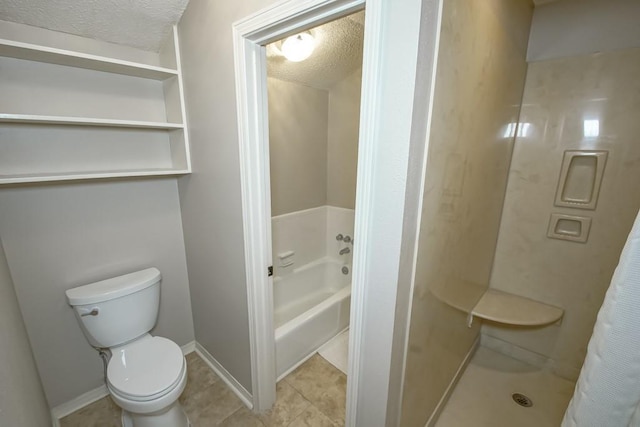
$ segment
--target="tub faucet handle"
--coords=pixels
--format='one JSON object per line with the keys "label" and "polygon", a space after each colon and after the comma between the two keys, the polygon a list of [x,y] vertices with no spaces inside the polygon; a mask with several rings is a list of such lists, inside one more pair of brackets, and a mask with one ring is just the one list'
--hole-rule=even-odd
{"label": "tub faucet handle", "polygon": [[349,243],[353,240],[352,239],[351,237],[347,235],[347,237],[346,235],[343,240],[345,243]]}
{"label": "tub faucet handle", "polygon": [[338,241],[342,241],[344,237],[342,234],[338,234],[337,236],[336,234],[336,240]]}
{"label": "tub faucet handle", "polygon": [[343,249],[339,251],[339,255],[343,255],[347,254],[351,252],[349,248],[347,247],[343,248]]}

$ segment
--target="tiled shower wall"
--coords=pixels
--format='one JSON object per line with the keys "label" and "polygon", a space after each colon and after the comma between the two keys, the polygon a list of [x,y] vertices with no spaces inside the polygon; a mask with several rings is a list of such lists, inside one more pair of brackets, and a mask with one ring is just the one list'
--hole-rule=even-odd
{"label": "tiled shower wall", "polygon": [[517,121],[527,66],[525,59],[532,7],[528,0],[503,0],[489,1],[446,0],[444,4],[432,123],[426,172],[423,209],[420,230],[403,393],[401,426],[424,427],[479,334],[479,327],[467,328],[465,311],[469,311],[488,286],[499,226],[514,138],[509,131]]}
{"label": "tiled shower wall", "polygon": [[[565,308],[565,315],[561,324],[538,328],[509,328],[492,325],[483,325],[483,333],[508,343],[492,342],[507,351],[530,350],[529,361],[547,361],[557,374],[572,379],[577,378],[596,317],[625,241],[640,206],[640,120],[640,48],[529,63],[520,122],[525,124],[516,140],[490,287],[527,297]],[[554,206],[555,195],[565,150],[608,150],[608,156],[595,211]],[[551,239],[546,236],[551,213],[575,215],[591,218],[591,230],[586,243]]]}

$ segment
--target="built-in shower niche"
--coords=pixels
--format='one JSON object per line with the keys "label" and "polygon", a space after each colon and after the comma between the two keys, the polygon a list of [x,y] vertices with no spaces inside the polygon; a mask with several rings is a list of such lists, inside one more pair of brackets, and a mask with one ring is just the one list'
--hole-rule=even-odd
{"label": "built-in shower niche", "polygon": [[547,235],[550,238],[565,240],[583,243],[587,242],[591,224],[591,218],[579,216],[553,213],[555,214],[551,214]]}
{"label": "built-in shower niche", "polygon": [[574,151],[565,151],[560,176],[556,193],[555,206],[592,210],[596,208],[597,201],[608,154],[608,151],[588,151],[576,150]]}

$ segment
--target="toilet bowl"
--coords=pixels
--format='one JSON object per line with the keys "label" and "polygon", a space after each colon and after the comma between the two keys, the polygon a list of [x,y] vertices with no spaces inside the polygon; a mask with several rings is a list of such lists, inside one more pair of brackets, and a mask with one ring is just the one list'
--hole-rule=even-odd
{"label": "toilet bowl", "polygon": [[187,377],[187,367],[185,358],[180,347],[169,339],[148,334],[156,322],[158,312],[161,274],[156,268],[145,270],[71,289],[66,291],[68,302],[73,308],[82,330],[91,345],[98,349],[108,348],[111,355],[107,364],[106,375],[107,387],[113,400],[122,410],[122,427],[189,427],[190,423],[178,400],[186,385]]}

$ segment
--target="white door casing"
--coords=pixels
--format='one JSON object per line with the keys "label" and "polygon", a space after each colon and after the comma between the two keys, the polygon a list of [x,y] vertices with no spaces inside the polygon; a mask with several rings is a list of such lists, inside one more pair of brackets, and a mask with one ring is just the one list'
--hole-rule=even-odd
{"label": "white door casing", "polygon": [[[392,351],[405,351],[404,347],[392,349],[408,170],[422,8],[428,12],[438,8],[441,0],[367,0],[366,7],[355,225],[356,246],[354,247],[349,365],[346,426],[385,426],[389,396]],[[356,11],[364,7],[364,0],[287,0],[234,23],[233,28],[246,271],[251,349],[252,387],[254,412],[269,409],[275,400],[275,353],[273,319],[272,282],[267,273],[271,258],[268,122],[265,45]]]}

